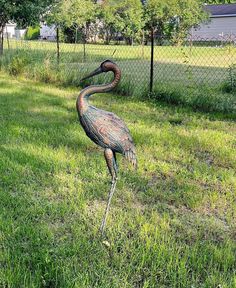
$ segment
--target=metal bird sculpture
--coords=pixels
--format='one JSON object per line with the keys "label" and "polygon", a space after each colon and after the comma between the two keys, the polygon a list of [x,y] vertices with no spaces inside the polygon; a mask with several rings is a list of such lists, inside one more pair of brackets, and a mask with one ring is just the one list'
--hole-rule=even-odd
{"label": "metal bird sculpture", "polygon": [[117,181],[118,167],[116,157],[116,153],[122,154],[136,169],[137,165],[137,161],[134,144],[128,128],[124,122],[119,117],[112,113],[102,110],[90,105],[88,101],[89,97],[93,94],[107,92],[116,87],[120,80],[121,76],[121,72],[118,66],[110,60],[103,61],[99,68],[98,68],[86,77],[80,80],[84,80],[86,79],[102,73],[112,71],[114,75],[112,82],[104,85],[92,85],[87,87],[81,91],[77,99],[76,106],[78,113],[80,122],[86,134],[91,140],[104,149],[104,155],[108,169],[112,178],[111,186],[105,211],[101,225],[100,230],[103,235],[112,197],[115,191]]}

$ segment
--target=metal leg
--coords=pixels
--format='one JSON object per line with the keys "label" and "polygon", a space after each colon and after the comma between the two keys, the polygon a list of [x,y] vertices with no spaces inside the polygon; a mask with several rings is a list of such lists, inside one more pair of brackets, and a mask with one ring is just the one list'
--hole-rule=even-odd
{"label": "metal leg", "polygon": [[104,154],[108,168],[112,178],[112,182],[110,190],[108,197],[107,205],[105,211],[102,222],[100,228],[101,234],[103,235],[104,233],[106,222],[108,215],[110,207],[112,197],[115,191],[117,180],[117,174],[118,170],[117,165],[115,153],[110,149],[108,148],[106,148],[104,152]]}
{"label": "metal leg", "polygon": [[115,191],[117,180],[116,176],[114,176],[112,180],[111,188],[109,193],[108,198],[107,204],[103,218],[100,228],[100,231],[102,235],[104,234],[104,230],[105,228],[106,222],[110,207],[112,197]]}

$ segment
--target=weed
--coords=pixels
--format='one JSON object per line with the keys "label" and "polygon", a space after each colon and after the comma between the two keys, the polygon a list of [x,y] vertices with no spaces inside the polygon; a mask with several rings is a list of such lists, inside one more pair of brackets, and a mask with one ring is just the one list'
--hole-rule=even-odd
{"label": "weed", "polygon": [[236,91],[236,64],[233,64],[229,66],[228,71],[228,77],[227,81],[224,82],[222,86],[222,90],[226,92],[227,93],[235,93]]}
{"label": "weed", "polygon": [[8,65],[8,70],[10,75],[17,76],[23,73],[25,67],[29,64],[29,60],[28,60],[27,56],[23,55],[16,55],[14,56],[13,56],[9,64]]}
{"label": "weed", "polygon": [[[51,63],[50,59],[49,58],[45,58],[43,62],[43,65],[38,65],[40,64],[35,65],[34,69],[34,73],[33,73],[35,81],[36,80],[41,81],[45,83],[55,83],[57,80],[57,74],[56,65]],[[30,71],[29,72],[30,74]]]}

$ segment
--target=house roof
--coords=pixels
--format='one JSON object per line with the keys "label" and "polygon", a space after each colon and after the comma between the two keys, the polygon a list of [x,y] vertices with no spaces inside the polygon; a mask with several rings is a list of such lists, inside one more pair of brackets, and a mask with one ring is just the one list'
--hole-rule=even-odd
{"label": "house roof", "polygon": [[16,24],[12,22],[9,22],[5,25],[8,26],[16,26]]}
{"label": "house roof", "polygon": [[211,17],[225,17],[236,16],[236,3],[234,4],[228,4],[210,5],[205,5],[207,11],[209,11],[211,15]]}

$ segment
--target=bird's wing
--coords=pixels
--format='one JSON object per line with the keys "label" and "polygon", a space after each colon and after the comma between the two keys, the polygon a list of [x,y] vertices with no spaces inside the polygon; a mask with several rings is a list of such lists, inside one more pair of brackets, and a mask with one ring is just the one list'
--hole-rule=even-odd
{"label": "bird's wing", "polygon": [[126,159],[131,162],[134,167],[137,167],[137,161],[135,148],[133,140],[129,130],[124,121],[114,114],[109,112],[108,115],[109,115],[112,122],[120,128],[120,138],[123,144],[123,153]]}
{"label": "bird's wing", "polygon": [[134,143],[129,130],[123,120],[121,119],[113,113],[98,109],[94,107],[97,112],[93,111],[93,117],[95,112],[96,116],[92,118],[95,119],[90,127],[90,131],[96,139],[96,143],[100,144],[102,146],[110,148],[116,152],[123,154],[136,168],[137,162]]}

